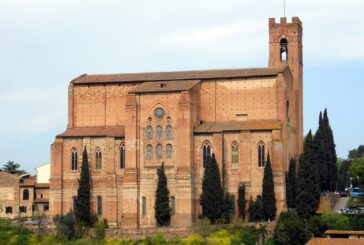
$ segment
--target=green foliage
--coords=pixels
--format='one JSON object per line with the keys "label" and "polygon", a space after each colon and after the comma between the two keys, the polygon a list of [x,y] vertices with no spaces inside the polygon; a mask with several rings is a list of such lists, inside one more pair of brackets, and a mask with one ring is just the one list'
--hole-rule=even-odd
{"label": "green foliage", "polygon": [[214,153],[211,158],[209,157],[207,164],[206,163],[204,174],[202,186],[202,193],[200,197],[200,203],[202,207],[203,216],[207,217],[213,223],[220,219],[222,215],[224,198],[224,192],[221,184],[221,180],[219,171],[216,159]]}
{"label": "green foliage", "polygon": [[262,197],[262,205],[264,213],[264,216],[266,220],[273,220],[276,215],[276,210],[277,210],[276,206],[276,202],[274,188],[274,184],[272,171],[269,152],[268,153],[266,164],[264,170],[263,186]]}
{"label": "green foliage", "polygon": [[320,216],[316,215],[311,217],[310,218],[308,221],[308,227],[311,234],[315,237],[325,237],[325,232],[328,228],[327,224],[323,222]]}
{"label": "green foliage", "polygon": [[107,227],[106,226],[104,222],[100,221],[95,225],[94,229],[95,227],[95,234],[97,239],[100,240],[104,239],[105,237],[105,231]]}
{"label": "green foliage", "polygon": [[349,153],[349,159],[359,158],[364,157],[364,145],[360,145],[357,149],[350,150]]}
{"label": "green foliage", "polygon": [[316,166],[313,164],[314,160],[314,151],[313,140],[312,135],[310,130],[304,142],[304,151],[300,158],[300,163],[298,173],[297,186],[296,209],[299,216],[306,219],[315,214],[319,203],[320,191],[320,179],[317,170]]}
{"label": "green foliage", "polygon": [[69,240],[74,239],[76,236],[76,220],[75,215],[71,212],[70,212],[65,215],[57,215],[54,217],[54,221],[56,225],[57,235],[58,237],[63,238]]}
{"label": "green foliage", "polygon": [[164,168],[164,164],[162,163],[161,167],[159,167],[157,171],[158,177],[158,181],[156,193],[155,206],[155,216],[158,226],[167,226],[170,224],[171,214],[171,209],[169,205],[169,191],[167,185],[167,178],[165,174]]}
{"label": "green foliage", "polygon": [[249,203],[248,212],[249,210],[249,221],[252,222],[254,221],[254,202],[252,198],[252,196],[250,196]]}
{"label": "green foliage", "polygon": [[194,234],[187,238],[181,240],[181,244],[186,245],[200,245],[205,244],[205,240],[200,234],[194,233]]}
{"label": "green foliage", "polygon": [[296,191],[297,185],[296,166],[296,161],[293,159],[290,160],[288,175],[287,173],[286,176],[286,194],[287,204],[288,208],[295,208],[296,206]]}
{"label": "green foliage", "polygon": [[246,207],[245,190],[245,186],[244,184],[240,184],[238,190],[238,198],[237,202],[238,208],[238,214],[241,219],[244,220],[246,214],[245,211]]}
{"label": "green foliage", "polygon": [[4,171],[12,174],[16,174],[21,175],[19,174],[24,174],[27,173],[23,170],[20,170],[20,164],[16,163],[13,161],[8,161],[7,163],[3,165],[2,171]]}
{"label": "green foliage", "polygon": [[329,228],[327,229],[340,230],[350,230],[351,228],[349,220],[350,219],[346,216],[341,214],[331,213],[329,214],[324,214],[321,216],[321,220],[323,224],[324,224]]}
{"label": "green foliage", "polygon": [[[358,186],[358,180],[360,181],[360,185],[362,185],[364,182],[364,158],[356,158],[358,159],[353,159],[351,164],[349,172],[349,176],[352,177],[352,181],[354,186]],[[359,178],[359,179],[357,178],[358,176]]]}
{"label": "green foliage", "polygon": [[252,214],[251,212],[252,220],[250,221],[260,221],[264,220],[265,215],[264,214],[262,198],[261,196],[257,196],[257,197],[252,207]]}
{"label": "green foliage", "polygon": [[85,146],[83,153],[82,163],[81,170],[81,174],[79,182],[79,187],[77,193],[76,206],[75,211],[75,215],[78,221],[83,223],[88,226],[92,225],[91,209],[90,198],[91,194],[90,193],[90,181],[89,170],[88,157],[86,148]]}
{"label": "green foliage", "polygon": [[343,160],[340,165],[338,173],[338,191],[344,191],[347,186],[350,185],[349,172],[351,164],[351,161],[349,160]]}
{"label": "green foliage", "polygon": [[350,216],[349,217],[349,222],[352,230],[364,230],[364,214],[358,214]]}
{"label": "green foliage", "polygon": [[298,245],[302,244],[302,245],[306,243],[308,239],[306,232],[306,225],[303,220],[298,217],[295,213],[285,212],[287,213],[282,213],[280,217],[274,230],[273,238],[274,244],[279,245],[283,245],[294,244]]}

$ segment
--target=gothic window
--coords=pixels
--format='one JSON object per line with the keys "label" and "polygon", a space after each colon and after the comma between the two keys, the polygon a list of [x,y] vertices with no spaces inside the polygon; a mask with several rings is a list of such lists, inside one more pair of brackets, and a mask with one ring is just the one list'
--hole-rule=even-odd
{"label": "gothic window", "polygon": [[163,131],[162,127],[158,125],[156,129],[156,140],[162,140],[162,131]]}
{"label": "gothic window", "polygon": [[77,170],[77,161],[78,163],[77,154],[78,156],[76,148],[72,148],[71,155],[71,169],[73,170]]}
{"label": "gothic window", "polygon": [[124,169],[125,167],[125,145],[126,144],[122,143],[120,149],[120,169]]}
{"label": "gothic window", "polygon": [[156,155],[158,160],[162,159],[162,145],[160,144],[159,143],[156,147]]}
{"label": "gothic window", "polygon": [[166,151],[167,159],[171,159],[172,157],[172,144],[167,144],[166,147]]}
{"label": "gothic window", "polygon": [[280,53],[281,61],[287,61],[288,57],[288,46],[287,39],[282,39],[280,42]]}
{"label": "gothic window", "polygon": [[170,203],[171,207],[171,214],[175,214],[176,206],[175,201],[175,197],[173,196],[171,196],[171,205]]}
{"label": "gothic window", "polygon": [[151,126],[147,126],[146,131],[146,139],[148,140],[152,140],[153,138],[153,130]]}
{"label": "gothic window", "polygon": [[97,215],[102,215],[102,197],[101,196],[97,196]]}
{"label": "gothic window", "polygon": [[146,197],[142,197],[142,215],[146,215],[147,211],[147,208]]}
{"label": "gothic window", "polygon": [[29,200],[29,190],[28,189],[24,189],[23,192],[23,200]]}
{"label": "gothic window", "polygon": [[239,150],[237,142],[233,142],[232,147],[231,155],[232,161],[232,166],[233,168],[237,168],[238,167],[239,159]]}
{"label": "gothic window", "polygon": [[166,128],[166,136],[167,140],[172,140],[173,136],[173,130],[172,126],[168,125]]}
{"label": "gothic window", "polygon": [[261,167],[265,167],[265,146],[263,142],[259,142],[258,147],[258,166]]}
{"label": "gothic window", "polygon": [[152,160],[153,158],[153,149],[152,145],[148,144],[150,145],[147,145],[146,155],[146,159],[148,160]]}
{"label": "gothic window", "polygon": [[100,148],[97,148],[95,156],[96,160],[96,169],[101,169],[102,165],[102,154]]}
{"label": "gothic window", "polygon": [[206,141],[203,146],[203,166],[205,167],[207,165],[209,158],[210,156],[211,158],[211,147],[209,142],[207,141]]}

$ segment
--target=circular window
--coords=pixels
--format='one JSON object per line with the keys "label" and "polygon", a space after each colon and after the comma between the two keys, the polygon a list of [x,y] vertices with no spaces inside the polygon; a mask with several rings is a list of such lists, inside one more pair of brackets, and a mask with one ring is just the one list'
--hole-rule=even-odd
{"label": "circular window", "polygon": [[161,108],[156,108],[154,112],[156,118],[157,116],[158,119],[162,119],[163,118],[165,113],[163,109]]}

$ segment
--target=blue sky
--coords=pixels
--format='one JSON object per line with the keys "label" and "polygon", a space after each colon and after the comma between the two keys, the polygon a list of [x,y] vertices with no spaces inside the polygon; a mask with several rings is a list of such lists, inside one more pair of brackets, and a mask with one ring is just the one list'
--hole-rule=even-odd
{"label": "blue sky", "polygon": [[[2,0],[0,4],[0,86],[0,165],[9,160],[18,161],[27,171],[33,171],[34,167],[50,161],[50,147],[55,135],[65,130],[67,118],[67,87],[70,80],[80,74],[111,73],[252,67],[266,67],[268,60],[268,18],[283,16],[283,0],[211,0],[207,1],[187,0],[182,1],[168,0],[103,1],[83,0],[34,0],[30,1]],[[364,116],[363,109],[364,83],[359,73],[364,69],[364,14],[364,1],[358,0],[335,1],[323,0],[286,0],[286,17],[299,16],[303,22],[304,32],[304,115],[305,134],[310,128],[316,130],[320,111],[327,107],[336,142],[338,156],[346,158],[348,150],[364,143]]]}

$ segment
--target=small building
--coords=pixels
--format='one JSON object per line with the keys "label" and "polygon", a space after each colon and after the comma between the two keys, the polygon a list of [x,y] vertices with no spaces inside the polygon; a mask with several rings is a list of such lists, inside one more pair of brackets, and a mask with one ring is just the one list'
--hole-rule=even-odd
{"label": "small building", "polygon": [[362,244],[364,244],[364,231],[360,231],[344,230],[327,230],[325,233],[327,238],[338,238],[355,239],[360,239],[362,240]]}
{"label": "small building", "polygon": [[36,168],[37,173],[36,177],[29,174],[18,175],[5,172],[0,172],[0,218],[7,218],[11,219],[19,217],[27,217],[32,216],[35,211],[38,210],[47,214],[49,209],[49,186],[50,164],[47,164]]}

